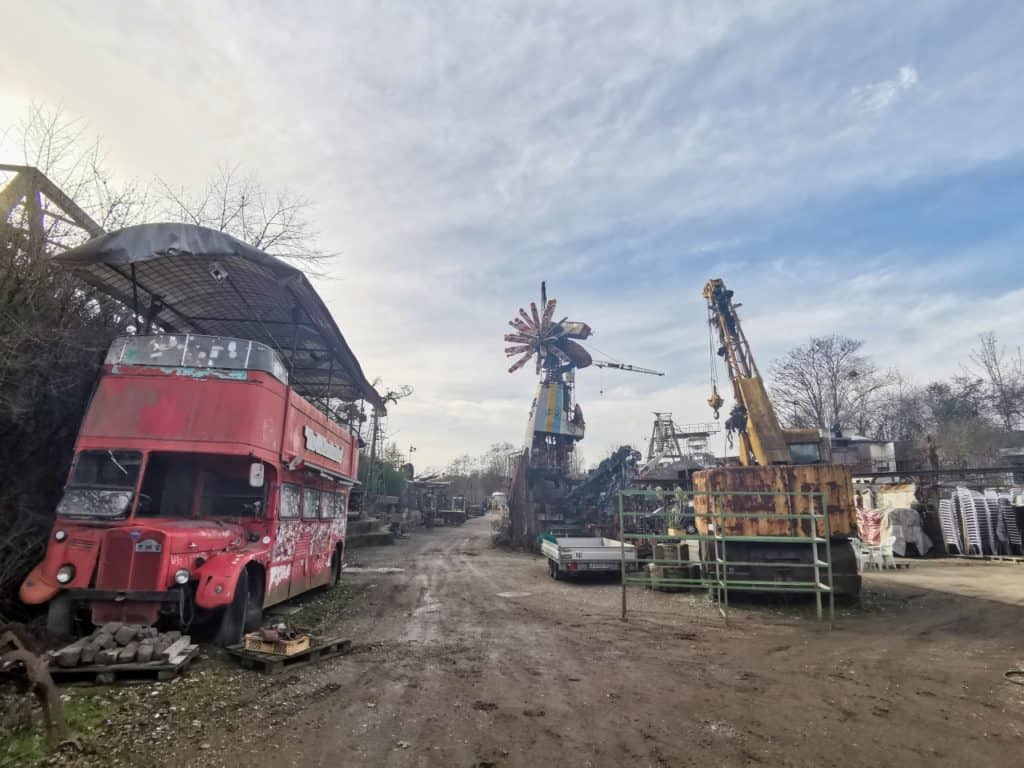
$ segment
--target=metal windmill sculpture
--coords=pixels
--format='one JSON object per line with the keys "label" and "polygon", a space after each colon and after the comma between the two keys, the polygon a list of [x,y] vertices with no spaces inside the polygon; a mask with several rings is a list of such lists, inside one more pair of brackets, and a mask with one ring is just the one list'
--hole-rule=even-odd
{"label": "metal windmill sculpture", "polygon": [[590,366],[593,361],[590,354],[576,340],[584,340],[590,336],[592,330],[586,323],[570,321],[565,317],[555,323],[553,319],[557,301],[547,298],[546,285],[542,281],[540,310],[535,302],[530,302],[530,313],[520,307],[519,316],[508,322],[515,332],[505,334],[503,339],[513,345],[505,348],[506,357],[519,357],[509,369],[509,373],[516,372],[534,358],[537,375],[544,373],[555,376],[570,370]]}

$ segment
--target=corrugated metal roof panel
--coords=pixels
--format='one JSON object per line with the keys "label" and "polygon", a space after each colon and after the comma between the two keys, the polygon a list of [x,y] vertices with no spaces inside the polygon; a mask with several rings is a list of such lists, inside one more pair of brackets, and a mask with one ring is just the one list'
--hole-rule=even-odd
{"label": "corrugated metal roof panel", "polygon": [[[363,399],[383,411],[383,400],[366,378],[356,358],[318,293],[300,270],[222,232],[184,223],[160,223],[134,226],[99,236],[54,258],[75,272],[85,281],[129,307],[136,301],[143,316],[153,307],[152,322],[164,329],[243,338],[265,343],[279,351],[289,365],[291,385],[306,398]],[[133,294],[133,268],[136,288]]]}

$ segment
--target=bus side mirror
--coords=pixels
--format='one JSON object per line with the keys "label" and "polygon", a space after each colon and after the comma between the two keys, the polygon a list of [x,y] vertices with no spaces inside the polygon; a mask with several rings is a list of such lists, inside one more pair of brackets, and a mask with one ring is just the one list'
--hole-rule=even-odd
{"label": "bus side mirror", "polygon": [[250,487],[257,488],[263,487],[265,480],[265,470],[263,462],[254,462],[250,464],[249,479],[249,483]]}

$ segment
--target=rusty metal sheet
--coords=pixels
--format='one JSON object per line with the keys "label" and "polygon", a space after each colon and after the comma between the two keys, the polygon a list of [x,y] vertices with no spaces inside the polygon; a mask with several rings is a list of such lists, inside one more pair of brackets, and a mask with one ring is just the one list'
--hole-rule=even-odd
{"label": "rusty metal sheet", "polygon": [[[723,526],[727,535],[764,536],[784,536],[807,535],[811,532],[808,522],[786,518],[781,515],[809,513],[811,497],[785,495],[791,493],[809,493],[822,492],[827,493],[830,529],[833,536],[850,536],[856,531],[856,513],[853,498],[852,478],[848,468],[842,466],[813,464],[763,467],[728,467],[707,470],[693,474],[693,487],[698,494],[694,499],[698,530],[707,535],[709,519],[700,516],[719,509],[724,515]],[[704,496],[700,492],[751,493],[756,495],[728,495],[720,497]],[[762,518],[729,517],[729,512],[745,514],[764,514]],[[824,535],[824,523],[818,523],[818,534]]]}

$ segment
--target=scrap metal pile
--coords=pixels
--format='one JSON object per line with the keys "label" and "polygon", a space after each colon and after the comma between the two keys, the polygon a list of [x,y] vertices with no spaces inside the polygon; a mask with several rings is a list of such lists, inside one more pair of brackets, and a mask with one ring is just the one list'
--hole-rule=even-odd
{"label": "scrap metal pile", "polygon": [[577,485],[568,495],[568,500],[591,520],[603,527],[610,526],[607,533],[612,534],[615,527],[616,513],[615,503],[616,493],[631,486],[636,478],[637,468],[642,455],[630,446],[622,446],[606,458]]}

